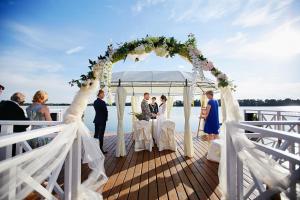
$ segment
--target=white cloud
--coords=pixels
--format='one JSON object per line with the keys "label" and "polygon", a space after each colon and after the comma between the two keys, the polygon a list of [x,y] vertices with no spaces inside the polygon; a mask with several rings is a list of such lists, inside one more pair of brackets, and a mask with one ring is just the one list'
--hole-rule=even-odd
{"label": "white cloud", "polygon": [[78,88],[74,87],[70,87],[67,80],[61,76],[52,74],[48,74],[46,79],[44,76],[38,76],[29,74],[19,73],[1,72],[0,76],[1,82],[6,88],[1,97],[1,99],[9,99],[12,94],[16,92],[23,92],[26,96],[26,102],[31,102],[32,97],[37,90],[45,90],[49,95],[49,103],[56,102],[54,103],[63,102],[70,103],[76,92]]}
{"label": "white cloud", "polygon": [[274,0],[270,1],[249,1],[244,8],[241,14],[237,17],[235,21],[233,21],[233,25],[239,25],[245,27],[250,27],[269,24],[272,22],[285,14],[289,6],[292,2],[292,0],[284,0],[286,1],[278,0]]}
{"label": "white cloud", "polygon": [[239,99],[253,98],[258,99],[266,99],[268,98],[283,99],[287,98],[298,99],[300,98],[300,82],[279,82],[281,81],[274,82],[267,80],[258,78],[259,76],[254,80],[254,79],[247,81],[242,81],[238,83],[237,82],[238,88],[237,87],[236,97]]}
{"label": "white cloud", "polygon": [[222,39],[213,39],[205,43],[202,47],[204,51],[207,55],[218,57],[229,58],[238,58],[247,60],[250,59],[260,59],[263,61],[280,61],[287,60],[296,56],[300,55],[300,28],[299,24],[300,20],[300,17],[293,19],[279,25],[275,28],[267,32],[256,38],[249,38],[246,34],[239,32],[233,36],[228,38]]}
{"label": "white cloud", "polygon": [[23,52],[19,50],[14,50],[16,51],[2,53],[0,56],[0,76],[1,84],[5,85],[6,89],[0,99],[9,99],[12,94],[17,91],[22,92],[26,95],[26,101],[30,102],[33,95],[37,90],[44,90],[48,92],[49,96],[49,102],[66,102],[70,103],[77,89],[76,87],[72,88],[69,86],[68,82],[72,78],[70,78],[64,74],[62,75],[64,67],[61,63],[54,61],[50,60],[47,58],[34,56],[28,52]]}
{"label": "white cloud", "polygon": [[240,5],[240,1],[238,0],[222,0],[224,1],[217,0],[201,1],[197,0],[193,0],[191,1],[176,1],[173,6],[171,10],[170,19],[175,21],[178,22],[184,22],[186,21],[193,22],[197,21],[204,22],[215,19],[219,19],[239,9]]}
{"label": "white cloud", "polygon": [[[12,21],[6,21],[5,25],[8,30],[11,31],[10,37],[14,38],[17,41],[31,48],[39,50],[51,50],[66,51],[66,48],[82,43],[86,43],[87,38],[91,38],[91,33],[84,30],[78,30],[74,29],[62,28],[57,27],[57,30],[50,29],[46,27],[39,27],[31,25],[27,25]],[[72,33],[72,37],[68,37],[71,35]]]}
{"label": "white cloud", "polygon": [[225,42],[230,44],[235,43],[243,44],[244,43],[248,40],[246,34],[241,32],[237,32],[235,35],[226,39]]}
{"label": "white cloud", "polygon": [[273,30],[263,35],[262,37],[255,41],[252,41],[241,47],[238,53],[241,56],[255,56],[258,58],[272,59],[279,60],[292,58],[296,56],[300,55],[300,26],[298,25],[300,21],[300,17],[282,24]]}
{"label": "white cloud", "polygon": [[141,12],[144,8],[157,5],[165,2],[167,0],[138,0],[131,8],[134,13],[137,13]]}
{"label": "white cloud", "polygon": [[81,51],[85,48],[81,46],[77,46],[77,47],[69,49],[65,52],[68,56],[69,55],[80,52]]}
{"label": "white cloud", "polygon": [[14,51],[10,52],[1,53],[0,58],[1,73],[5,72],[18,73],[16,72],[23,73],[53,73],[61,71],[64,67],[63,64],[57,62],[52,60],[46,59],[48,58],[39,57],[20,51]]}

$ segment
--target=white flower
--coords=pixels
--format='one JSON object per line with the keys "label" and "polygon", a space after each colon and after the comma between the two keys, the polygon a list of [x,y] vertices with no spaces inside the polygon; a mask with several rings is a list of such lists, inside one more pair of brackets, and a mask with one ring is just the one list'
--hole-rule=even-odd
{"label": "white flower", "polygon": [[141,54],[145,53],[145,49],[144,45],[141,45],[137,47],[134,49],[134,54]]}
{"label": "white flower", "polygon": [[204,71],[211,71],[212,69],[213,67],[214,69],[214,66],[212,62],[210,61],[202,61],[202,67]]}
{"label": "white flower", "polygon": [[219,79],[227,80],[225,79],[227,79],[227,75],[223,73],[220,74],[216,77]]}
{"label": "white flower", "polygon": [[127,57],[132,60],[135,61],[141,61],[145,59],[148,55],[147,53],[142,53],[144,54],[128,54]]}
{"label": "white flower", "polygon": [[168,52],[165,48],[161,47],[157,47],[159,48],[155,48],[154,50],[157,56],[164,57],[168,55]]}

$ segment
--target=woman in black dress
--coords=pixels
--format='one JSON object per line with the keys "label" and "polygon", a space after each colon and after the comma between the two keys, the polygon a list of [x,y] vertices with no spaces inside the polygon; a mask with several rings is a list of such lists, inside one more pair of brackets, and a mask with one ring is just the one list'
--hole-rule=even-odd
{"label": "woman in black dress", "polygon": [[[151,113],[155,114],[156,115],[158,112],[158,104],[154,101],[156,101],[156,97],[152,97],[152,101],[149,105],[149,106]],[[153,116],[152,115],[151,119],[156,119],[156,116]]]}

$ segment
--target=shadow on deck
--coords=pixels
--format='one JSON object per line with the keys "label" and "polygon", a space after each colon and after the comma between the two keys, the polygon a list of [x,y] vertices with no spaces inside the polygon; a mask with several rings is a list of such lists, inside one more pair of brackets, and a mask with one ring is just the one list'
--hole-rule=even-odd
{"label": "shadow on deck", "polygon": [[[104,149],[107,151],[105,165],[106,172],[109,178],[102,191],[104,199],[169,199],[173,200],[180,199],[220,199],[222,195],[218,186],[218,164],[207,160],[206,157],[208,143],[194,137],[194,141],[195,157],[189,159],[184,156],[183,149],[183,134],[176,134],[178,152],[166,151],[159,152],[155,146],[152,152],[144,151],[138,152],[134,152],[134,144],[131,134],[126,134],[126,148],[128,153],[126,157],[120,158],[115,158],[115,150],[117,135],[110,135],[105,137],[105,145]],[[83,179],[88,176],[89,170],[87,166],[83,166],[82,171]]]}

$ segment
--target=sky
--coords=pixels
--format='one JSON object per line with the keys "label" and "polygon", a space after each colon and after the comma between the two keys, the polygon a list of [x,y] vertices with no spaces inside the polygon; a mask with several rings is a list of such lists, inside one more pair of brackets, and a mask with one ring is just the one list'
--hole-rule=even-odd
{"label": "sky", "polygon": [[[235,95],[239,99],[251,98],[256,99],[272,98],[276,99],[293,98],[300,98],[300,1],[292,0],[196,0],[82,0],[75,1],[66,0],[0,0],[0,83],[6,87],[0,99],[8,99],[15,91],[23,92],[26,96],[26,101],[30,102],[35,91],[42,89],[49,93],[49,102],[56,103],[61,102],[70,103],[78,88],[69,86],[68,81],[77,78],[88,71],[88,59],[96,60],[97,56],[104,53],[109,43],[118,44],[148,35],[174,37],[178,40],[185,41],[189,33],[195,34],[198,47],[209,60],[213,61],[214,65],[227,74],[237,87]],[[136,63],[129,60],[117,63],[113,67],[113,72],[137,70],[168,70],[192,71],[192,65],[179,57],[169,58],[161,58],[151,54],[146,60]]]}

